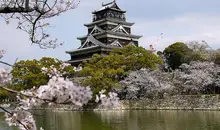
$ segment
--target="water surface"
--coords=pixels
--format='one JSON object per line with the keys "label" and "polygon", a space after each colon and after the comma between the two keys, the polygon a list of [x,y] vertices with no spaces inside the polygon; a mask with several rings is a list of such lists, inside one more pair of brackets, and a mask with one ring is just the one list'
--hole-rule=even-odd
{"label": "water surface", "polygon": [[[38,111],[34,113],[37,122],[37,126],[42,127],[46,130],[220,130],[220,112],[216,111],[150,111],[144,110],[146,111],[113,111],[91,112],[54,112]],[[4,120],[4,113],[0,113],[0,130],[18,130],[14,128],[8,127]]]}

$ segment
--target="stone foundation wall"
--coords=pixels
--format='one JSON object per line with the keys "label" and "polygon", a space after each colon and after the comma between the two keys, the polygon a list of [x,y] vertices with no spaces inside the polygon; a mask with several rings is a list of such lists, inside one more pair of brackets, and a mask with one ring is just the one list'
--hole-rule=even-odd
{"label": "stone foundation wall", "polygon": [[[163,99],[155,99],[135,100],[130,100],[126,101],[124,100],[120,102],[121,105],[117,108],[113,110],[220,110],[220,95],[186,95],[188,96],[179,95],[177,96],[175,96],[167,97]],[[48,106],[33,108],[39,110],[41,109],[46,110],[56,110],[71,111],[78,110],[71,107],[73,106],[69,105],[57,105],[55,106]],[[102,110],[100,109],[85,109],[88,110]]]}
{"label": "stone foundation wall", "polygon": [[220,95],[193,95],[188,96],[178,95],[179,96],[175,96],[167,97],[163,99],[150,99],[134,101],[131,100],[127,101],[121,101],[121,107],[118,109],[140,109],[159,110],[220,110]]}

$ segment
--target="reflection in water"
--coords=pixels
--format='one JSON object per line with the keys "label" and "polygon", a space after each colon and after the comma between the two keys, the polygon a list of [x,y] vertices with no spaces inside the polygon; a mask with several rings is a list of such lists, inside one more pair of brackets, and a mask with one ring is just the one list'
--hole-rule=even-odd
{"label": "reflection in water", "polygon": [[[36,111],[34,112],[38,127],[42,127],[46,130],[220,130],[220,112],[216,111],[108,111],[86,112],[54,112]],[[0,113],[0,130],[17,130],[13,128],[8,128],[4,121],[3,117],[3,113]]]}
{"label": "reflection in water", "polygon": [[42,127],[46,130],[111,130],[111,128],[106,124],[102,122],[102,121],[95,113],[91,112],[47,112],[49,111],[45,112],[40,111],[42,112],[35,112],[35,115],[44,115],[42,116],[36,116],[37,124],[37,126]]}
{"label": "reflection in water", "polygon": [[7,123],[5,121],[4,113],[0,111],[0,130],[19,130],[17,128],[13,127],[9,127]]}
{"label": "reflection in water", "polygon": [[105,123],[112,125],[113,130],[220,130],[220,112],[216,111],[163,111],[148,111],[144,110],[146,111],[126,111],[104,112],[96,112],[96,113],[102,120]]}

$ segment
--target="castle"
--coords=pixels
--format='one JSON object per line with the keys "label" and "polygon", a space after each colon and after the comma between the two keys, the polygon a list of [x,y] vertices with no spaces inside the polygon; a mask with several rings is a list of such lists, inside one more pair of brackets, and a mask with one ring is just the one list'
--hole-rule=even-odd
{"label": "castle", "polygon": [[110,51],[115,48],[121,48],[129,44],[136,46],[138,46],[138,40],[143,36],[135,35],[131,34],[131,26],[135,24],[134,23],[128,22],[127,23],[125,13],[127,12],[121,9],[120,9],[115,0],[114,1],[106,4],[102,4],[102,7],[98,10],[97,10],[93,12],[92,11],[93,17],[92,23],[84,24],[88,29],[88,31],[87,35],[80,37],[76,38],[81,41],[81,45],[78,49],[69,51],[66,51],[66,53],[70,54],[71,58],[68,62],[72,65],[77,66],[85,60],[89,60],[92,56],[92,55],[96,53],[101,55],[105,55],[109,54]]}

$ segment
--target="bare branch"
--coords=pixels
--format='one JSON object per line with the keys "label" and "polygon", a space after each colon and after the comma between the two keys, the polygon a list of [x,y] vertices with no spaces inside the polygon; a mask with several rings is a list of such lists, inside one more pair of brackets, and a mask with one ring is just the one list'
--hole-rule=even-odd
{"label": "bare branch", "polygon": [[8,66],[13,67],[15,65],[12,65],[6,62],[0,61],[0,63],[4,64]]}
{"label": "bare branch", "polygon": [[0,15],[5,18],[6,23],[9,24],[9,21],[12,19],[18,20],[18,24],[17,29],[23,30],[24,31],[28,33],[30,37],[30,41],[34,44],[38,44],[40,47],[44,49],[49,48],[54,48],[63,44],[60,42],[55,38],[51,38],[45,31],[48,26],[49,26],[48,22],[45,21],[49,18],[51,18],[57,16],[69,10],[75,9],[78,5],[80,1],[76,2],[75,0],[49,0],[31,0],[33,1],[27,0],[12,0],[6,1],[0,0]]}
{"label": "bare branch", "polygon": [[10,8],[11,7],[0,7],[0,13],[7,13],[5,14],[10,13],[27,13],[32,12],[36,9],[31,8],[33,9],[27,9],[22,7],[18,8],[14,7]]}

